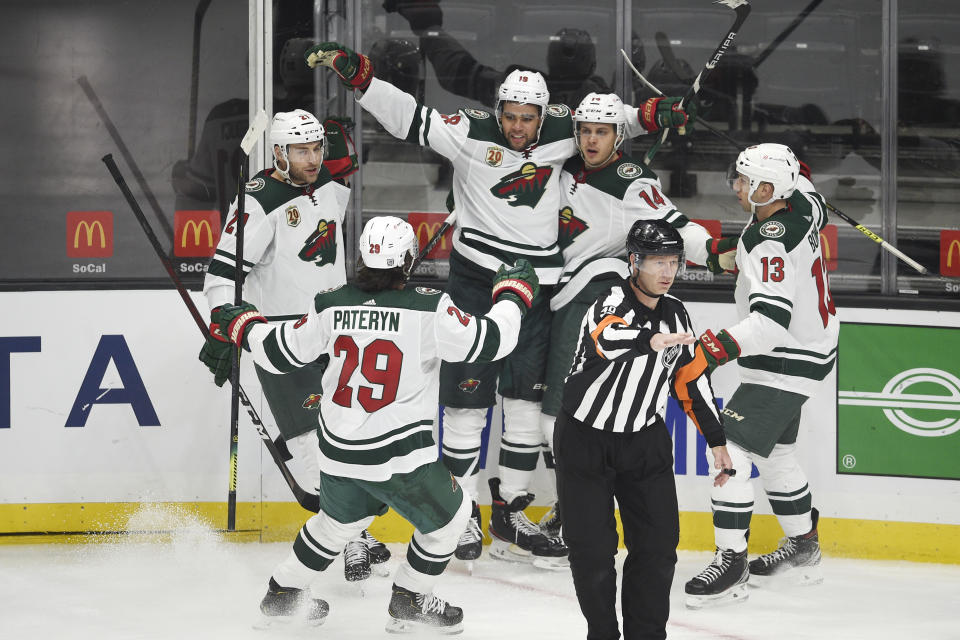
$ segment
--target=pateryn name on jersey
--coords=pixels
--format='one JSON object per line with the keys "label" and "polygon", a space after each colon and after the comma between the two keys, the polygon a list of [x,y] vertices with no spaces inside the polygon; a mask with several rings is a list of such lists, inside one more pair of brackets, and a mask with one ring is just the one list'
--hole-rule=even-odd
{"label": "pateryn name on jersey", "polygon": [[357,331],[377,331],[394,333],[399,331],[400,313],[396,311],[385,311],[374,309],[345,309],[334,311],[334,330]]}

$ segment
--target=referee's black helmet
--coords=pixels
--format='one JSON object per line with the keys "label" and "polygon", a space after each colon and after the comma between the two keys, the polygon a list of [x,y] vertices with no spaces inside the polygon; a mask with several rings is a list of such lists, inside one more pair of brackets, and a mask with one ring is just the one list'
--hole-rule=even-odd
{"label": "referee's black helmet", "polygon": [[666,221],[659,219],[639,220],[634,223],[627,235],[626,248],[628,254],[649,255],[683,255],[684,251],[683,239],[678,231]]}

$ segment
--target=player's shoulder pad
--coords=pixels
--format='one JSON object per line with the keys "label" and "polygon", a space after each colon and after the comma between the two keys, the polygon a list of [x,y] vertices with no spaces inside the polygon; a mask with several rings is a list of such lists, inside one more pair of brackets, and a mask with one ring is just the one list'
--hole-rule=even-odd
{"label": "player's shoulder pad", "polygon": [[753,222],[740,238],[744,248],[749,254],[756,247],[764,243],[777,243],[782,244],[786,252],[790,252],[800,244],[814,227],[810,211],[809,202],[806,209],[789,207],[773,215],[762,222]]}
{"label": "player's shoulder pad", "polygon": [[644,179],[644,183],[638,185],[638,188],[643,188],[647,182],[658,180],[656,175],[641,163],[635,162],[633,158],[624,155],[600,171],[596,171],[587,175],[586,182],[595,188],[619,199],[623,199],[626,195],[628,190],[639,180]]}
{"label": "player's shoulder pad", "polygon": [[351,285],[344,284],[317,293],[314,298],[314,308],[318,313],[330,307],[349,306],[362,303],[370,295]]}
{"label": "player's shoulder pad", "polygon": [[381,306],[417,311],[435,312],[443,296],[440,290],[422,286],[416,286],[400,290],[389,290],[378,292],[372,297],[372,303]]}
{"label": "player's shoulder pad", "polygon": [[469,128],[468,137],[477,140],[502,144],[503,137],[495,115],[485,110],[470,108],[462,108],[459,113],[465,115],[469,124]]}
{"label": "player's shoulder pad", "polygon": [[540,132],[538,143],[541,146],[554,142],[566,140],[573,138],[573,124],[571,110],[566,105],[560,104],[552,104],[545,107],[542,126]]}

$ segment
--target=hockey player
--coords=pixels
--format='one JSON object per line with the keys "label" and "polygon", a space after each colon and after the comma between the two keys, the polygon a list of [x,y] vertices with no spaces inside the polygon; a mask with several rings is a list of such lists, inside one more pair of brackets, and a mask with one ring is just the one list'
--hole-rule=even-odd
{"label": "hockey player", "polygon": [[[618,503],[627,554],[623,567],[621,594],[624,636],[632,640],[664,639],[679,536],[679,513],[673,467],[673,443],[663,418],[668,392],[678,401],[707,440],[719,469],[730,469],[722,423],[717,410],[704,358],[691,347],[695,342],[689,315],[680,300],[667,294],[676,276],[684,267],[684,242],[679,232],[665,219],[636,219],[625,238],[631,274],[600,294],[581,321],[579,344],[564,391],[554,436],[559,498],[577,598],[588,625],[587,639],[619,639],[616,609],[616,571],[614,566],[618,543],[613,500]],[[722,485],[730,476],[721,473],[714,482]],[[581,137],[591,128],[582,126]]]}
{"label": "hockey player", "polygon": [[357,281],[316,295],[311,311],[298,320],[269,326],[253,305],[224,305],[213,312],[215,330],[207,341],[216,349],[218,335],[251,351],[257,364],[274,373],[291,372],[325,354],[331,362],[324,374],[325,393],[321,403],[319,442],[322,477],[319,513],[311,517],[299,532],[290,555],[274,570],[260,608],[268,619],[301,616],[314,623],[322,622],[329,608],[323,600],[312,598],[307,589],[319,571],[326,569],[347,543],[390,506],[416,527],[405,558],[395,575],[386,630],[403,633],[429,626],[450,634],[461,630],[463,611],[433,595],[433,586],[451,558],[471,511],[471,500],[437,458],[432,429],[437,405],[439,360],[491,361],[504,357],[516,345],[521,319],[535,301],[538,287],[535,270],[523,259],[513,267],[501,267],[492,281],[492,307],[486,316],[474,316],[458,308],[447,294],[425,287],[403,290],[419,246],[411,225],[395,217],[371,218],[361,234]]}
{"label": "hockey player", "polygon": [[[374,76],[369,59],[336,43],[322,43],[306,51],[309,66],[324,65],[334,70],[346,85],[356,90],[359,103],[396,137],[427,146],[453,162],[453,197],[458,218],[451,256],[448,289],[459,307],[478,315],[489,307],[490,276],[501,266],[522,257],[528,259],[536,269],[546,298],[561,275],[562,257],[558,248],[556,216],[560,205],[559,168],[576,150],[569,107],[551,104],[544,78],[538,73],[516,69],[499,86],[494,113],[469,108],[450,115],[441,114]],[[476,503],[482,432],[499,390],[503,400],[505,430],[501,440],[499,478],[491,479],[492,509],[490,532],[496,543],[492,550],[504,558],[528,561],[566,556],[562,543],[548,539],[522,512],[534,497],[527,489],[539,457],[542,438],[539,419],[550,322],[547,302],[539,300],[524,319],[518,347],[506,360],[489,365],[446,364],[442,367],[440,399],[445,408],[443,418],[443,459]],[[666,98],[645,103],[642,109],[628,108],[626,134],[631,136],[687,123],[687,114],[678,109],[679,98]],[[464,535],[457,557],[468,560],[479,556],[482,541],[479,506],[474,506],[472,523]]]}
{"label": "hockey player", "polygon": [[[256,174],[245,187],[244,298],[252,300],[272,322],[298,317],[316,292],[346,283],[342,229],[344,214],[349,198],[349,187],[332,178],[324,163],[325,129],[313,114],[303,110],[275,113],[268,138],[273,148],[274,167]],[[289,375],[275,375],[258,366],[254,367],[284,443],[303,467],[313,489],[319,489],[320,470],[317,464],[318,397],[322,392],[320,381],[327,362],[325,357]],[[211,311],[234,301],[234,279],[237,219],[235,202],[204,280],[204,292]],[[365,531],[344,570],[347,580],[359,580],[370,576],[370,563],[382,563],[389,559],[389,549]],[[232,362],[229,352],[222,360],[208,356],[206,363],[216,369],[215,383],[220,386],[229,378]]]}
{"label": "hockey player", "polygon": [[[824,201],[807,178],[800,176],[800,164],[788,146],[766,143],[747,148],[736,160],[733,186],[743,210],[753,215],[739,239],[736,261],[739,271],[735,296],[740,322],[715,334],[708,330],[700,338],[701,350],[712,368],[738,358],[740,385],[724,409],[729,452],[737,473],[727,484],[713,488],[711,495],[717,552],[713,561],[685,585],[689,607],[701,607],[734,600],[745,600],[748,577],[762,578],[795,568],[800,582],[819,582],[818,512],[813,506],[807,479],[797,460],[796,445],[802,405],[834,367],[839,329],[818,234],[827,222]],[[769,502],[786,536],[777,550],[747,562],[747,536],[754,503],[754,490],[750,479],[751,463],[756,465]]]}
{"label": "hockey player", "polygon": [[[579,153],[564,164],[560,177],[561,201],[559,228],[559,245],[563,253],[563,270],[558,291],[549,302],[553,315],[541,420],[546,443],[551,443],[555,418],[559,411],[565,378],[570,368],[579,338],[581,320],[598,295],[630,275],[623,241],[635,220],[664,219],[678,230],[684,241],[686,257],[696,264],[710,263],[722,257],[726,266],[732,269],[733,253],[720,254],[716,242],[702,226],[692,222],[680,212],[664,193],[658,177],[651,169],[618,150],[624,139],[626,126],[623,104],[617,95],[590,93],[577,107],[573,119]],[[540,524],[550,535],[558,535],[562,520],[555,506]]]}

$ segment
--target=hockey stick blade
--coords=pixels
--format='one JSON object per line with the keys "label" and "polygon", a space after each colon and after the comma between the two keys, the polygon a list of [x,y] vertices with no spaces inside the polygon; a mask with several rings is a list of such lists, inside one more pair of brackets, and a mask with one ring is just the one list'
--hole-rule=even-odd
{"label": "hockey stick blade", "polygon": [[248,156],[256,143],[266,128],[267,122],[267,116],[265,110],[261,109],[256,115],[251,125],[243,137],[240,144],[243,153]]}

